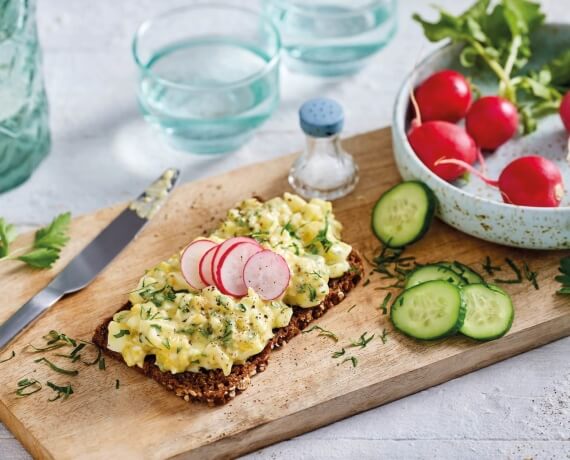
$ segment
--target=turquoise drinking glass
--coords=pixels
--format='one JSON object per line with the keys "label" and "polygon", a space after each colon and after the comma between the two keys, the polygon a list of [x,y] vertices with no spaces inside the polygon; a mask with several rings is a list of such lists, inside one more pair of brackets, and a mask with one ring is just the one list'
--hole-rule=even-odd
{"label": "turquoise drinking glass", "polygon": [[390,42],[397,28],[397,0],[263,0],[264,11],[276,24],[281,35],[285,55],[283,59],[285,65],[293,71],[322,76],[339,76],[352,74],[361,69],[369,58]]}
{"label": "turquoise drinking glass", "polygon": [[41,69],[41,58],[36,29],[36,0],[0,0],[0,193],[13,188],[26,180],[49,151],[50,141],[47,100],[43,84]]}
{"label": "turquoise drinking glass", "polygon": [[139,104],[146,120],[160,129],[170,144],[177,149],[202,154],[216,154],[235,150],[245,143],[256,129],[272,114],[279,101],[279,67],[281,43],[278,32],[270,20],[254,11],[236,6],[199,4],[169,11],[142,24],[136,34],[133,44],[133,54],[139,70],[138,93]]}

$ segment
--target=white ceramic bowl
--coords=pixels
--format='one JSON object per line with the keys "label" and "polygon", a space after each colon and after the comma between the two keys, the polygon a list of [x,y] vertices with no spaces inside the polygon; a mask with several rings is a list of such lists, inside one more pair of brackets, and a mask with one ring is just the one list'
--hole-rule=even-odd
{"label": "white ceramic bowl", "polygon": [[[570,168],[566,160],[568,137],[557,114],[540,121],[538,132],[509,142],[487,158],[488,176],[496,179],[506,164],[516,157],[532,154],[540,154],[556,162],[561,170],[567,191],[560,208],[540,208],[505,204],[496,189],[487,186],[474,176],[466,183],[449,183],[434,175],[417,157],[407,140],[409,95],[412,74],[405,79],[397,97],[393,114],[392,139],[395,159],[399,171],[404,180],[415,179],[423,181],[433,190],[439,201],[438,215],[446,223],[470,235],[486,240],[509,246],[533,249],[559,249],[570,248]],[[534,60],[538,63],[543,62],[560,50],[570,47],[570,25],[545,25],[537,36],[539,55]],[[416,84],[434,72],[446,68],[456,69],[467,75],[467,71],[459,66],[457,58],[460,50],[459,46],[446,46],[431,54],[419,64],[415,79]],[[476,75],[471,76],[484,93],[496,94],[495,89]]]}

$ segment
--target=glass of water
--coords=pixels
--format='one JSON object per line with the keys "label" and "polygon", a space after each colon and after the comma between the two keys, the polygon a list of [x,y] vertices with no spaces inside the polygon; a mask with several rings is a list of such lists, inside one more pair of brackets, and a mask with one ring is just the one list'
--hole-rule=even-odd
{"label": "glass of water", "polygon": [[391,39],[395,33],[397,25],[397,0],[263,0],[265,13],[274,20],[281,34],[285,53],[284,62],[290,70],[321,76],[340,76],[354,73],[361,69],[369,57],[384,47]]}
{"label": "glass of water", "polygon": [[0,192],[10,189],[26,180],[49,151],[50,145],[47,100],[44,89],[41,68],[41,58],[36,29],[36,0],[0,0]]}
{"label": "glass of water", "polygon": [[281,44],[278,32],[270,20],[254,11],[236,6],[198,4],[169,11],[142,24],[136,34],[133,44],[134,57],[139,69],[138,100],[145,118],[163,132],[170,144],[176,148],[194,153],[211,154],[228,152],[239,148],[272,113],[279,102],[279,57]]}

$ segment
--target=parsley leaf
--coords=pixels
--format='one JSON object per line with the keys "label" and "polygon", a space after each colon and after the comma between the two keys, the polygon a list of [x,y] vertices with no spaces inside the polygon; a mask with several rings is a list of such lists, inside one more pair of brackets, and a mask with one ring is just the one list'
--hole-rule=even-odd
{"label": "parsley leaf", "polygon": [[71,217],[70,213],[64,213],[55,217],[49,225],[36,231],[34,241],[30,247],[24,248],[14,251],[14,254],[10,255],[10,244],[15,240],[16,234],[14,226],[6,223],[4,219],[0,217],[0,261],[5,260],[19,260],[34,268],[50,268],[59,258],[62,249],[70,239],[68,235]]}
{"label": "parsley leaf", "polygon": [[559,294],[570,295],[570,257],[565,257],[561,259],[560,264],[559,270],[561,274],[555,277],[555,280],[559,282],[563,286],[556,292]]}

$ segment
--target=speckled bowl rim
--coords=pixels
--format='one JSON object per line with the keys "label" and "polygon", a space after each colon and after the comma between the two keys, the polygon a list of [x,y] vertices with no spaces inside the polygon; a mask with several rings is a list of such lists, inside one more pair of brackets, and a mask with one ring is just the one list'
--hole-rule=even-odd
{"label": "speckled bowl rim", "polygon": [[[508,212],[516,208],[523,211],[527,211],[542,215],[551,215],[554,213],[566,213],[570,215],[570,206],[558,207],[553,208],[512,205],[486,198],[481,197],[465,191],[442,179],[436,175],[420,161],[409,143],[405,129],[405,123],[409,100],[410,88],[413,83],[412,79],[418,70],[412,70],[406,76],[398,91],[393,111],[393,132],[403,140],[403,144],[411,162],[418,166],[442,187],[452,194],[457,194],[469,199],[494,206],[499,210]],[[462,46],[455,44],[448,44],[434,51],[421,60],[417,65],[415,69],[420,69],[441,54],[448,53],[453,53],[455,49],[459,50]],[[562,28],[566,28],[570,30],[570,24],[556,23],[548,23],[542,27]]]}

